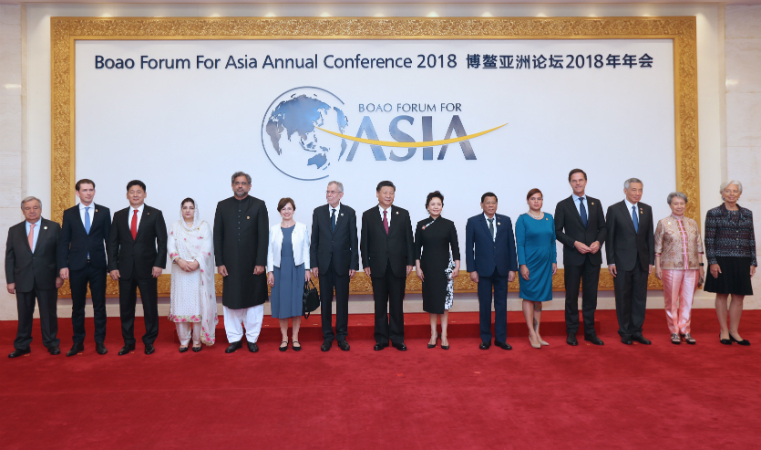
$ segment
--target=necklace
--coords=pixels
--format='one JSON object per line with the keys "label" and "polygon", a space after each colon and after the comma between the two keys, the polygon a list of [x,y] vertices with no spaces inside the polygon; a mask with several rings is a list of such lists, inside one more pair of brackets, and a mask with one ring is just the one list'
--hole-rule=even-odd
{"label": "necklace", "polygon": [[531,210],[529,210],[528,213],[533,219],[537,220],[541,220],[541,217],[542,219],[544,213],[540,211],[540,215],[538,216],[534,216],[536,215],[532,214]]}

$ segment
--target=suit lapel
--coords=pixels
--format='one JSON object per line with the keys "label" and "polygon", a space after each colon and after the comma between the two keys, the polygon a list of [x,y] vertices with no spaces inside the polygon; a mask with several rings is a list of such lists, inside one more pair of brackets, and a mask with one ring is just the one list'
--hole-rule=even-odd
{"label": "suit lapel", "polygon": [[43,240],[47,233],[47,227],[41,219],[38,225],[40,227],[39,229],[39,233],[38,233],[36,246],[33,252],[31,253],[35,254],[37,249],[40,248],[42,240]]}
{"label": "suit lapel", "polygon": [[[573,195],[567,199],[569,206],[571,215],[575,217],[581,227],[585,228],[582,220],[581,219],[580,210],[576,208],[576,201]],[[588,224],[591,220],[590,212],[591,208],[587,208],[587,214]],[[587,204],[589,204],[589,199],[587,196]]]}
{"label": "suit lapel", "polygon": [[135,240],[136,242],[138,236],[139,238],[146,222],[150,215],[150,212],[147,205],[144,205],[143,211],[141,215]]}
{"label": "suit lapel", "polygon": [[[621,201],[621,208],[624,212],[625,216],[628,218],[627,223],[628,223],[631,230],[632,231],[636,234],[639,232],[634,228],[634,224],[632,219],[631,212],[628,208],[628,207],[625,201]],[[639,220],[639,215],[638,218]]]}
{"label": "suit lapel", "polygon": [[[86,236],[87,234],[82,218],[79,205],[77,205],[75,210],[73,210],[74,215],[75,213],[75,218],[74,222],[78,223],[81,230]],[[92,223],[91,226],[92,228]]]}

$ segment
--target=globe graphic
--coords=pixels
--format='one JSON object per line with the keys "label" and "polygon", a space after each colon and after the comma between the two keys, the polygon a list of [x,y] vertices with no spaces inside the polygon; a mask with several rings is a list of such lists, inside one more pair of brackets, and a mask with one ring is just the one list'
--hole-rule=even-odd
{"label": "globe graphic", "polygon": [[342,158],[347,148],[347,142],[343,139],[316,129],[318,127],[343,134],[348,126],[348,119],[340,107],[344,104],[338,97],[326,90],[315,87],[299,87],[287,91],[274,100],[265,113],[262,124],[262,143],[265,153],[276,168],[290,177],[306,181],[323,179],[329,177],[329,169]]}

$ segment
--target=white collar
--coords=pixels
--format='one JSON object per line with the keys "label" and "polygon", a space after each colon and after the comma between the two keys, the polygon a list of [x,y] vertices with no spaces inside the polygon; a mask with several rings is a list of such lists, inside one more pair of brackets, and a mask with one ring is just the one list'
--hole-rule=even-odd
{"label": "white collar", "polygon": [[486,214],[487,213],[483,213],[484,216],[487,221],[491,220],[496,219],[497,215],[495,212],[494,216],[490,219]]}
{"label": "white collar", "polygon": [[80,211],[85,210],[85,208],[90,207],[88,208],[94,209],[94,202],[87,206],[86,206],[81,203],[79,203],[79,207]]}
{"label": "white collar", "polygon": [[139,207],[135,208],[130,205],[129,208],[129,209],[131,212],[132,213],[136,208],[141,215],[144,209],[145,205],[144,203]]}
{"label": "white collar", "polygon": [[577,199],[583,198],[586,202],[586,194],[585,194],[581,196],[577,196],[576,194],[572,194],[573,199],[574,197],[574,202],[576,202],[579,200]]}
{"label": "white collar", "polygon": [[341,205],[340,201],[337,206],[335,208],[329,204],[328,203],[329,212],[333,213],[332,212],[332,210],[335,209],[336,213],[340,212]]}
{"label": "white collar", "polygon": [[379,204],[378,203],[378,207],[381,214],[383,214],[384,211],[388,211],[388,214],[392,214],[391,213],[393,206],[394,205],[389,206],[387,210],[383,210],[385,209]]}
{"label": "white collar", "polygon": [[634,204],[629,202],[628,199],[625,198],[624,200],[627,206],[627,209],[630,210],[634,205],[634,207],[638,207],[638,203]]}

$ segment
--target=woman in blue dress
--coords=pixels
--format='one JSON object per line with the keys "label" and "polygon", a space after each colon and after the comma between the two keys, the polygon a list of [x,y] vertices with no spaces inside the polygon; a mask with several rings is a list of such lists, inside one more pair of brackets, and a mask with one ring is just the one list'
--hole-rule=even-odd
{"label": "woman in blue dress", "polygon": [[298,337],[303,309],[303,295],[304,283],[311,279],[309,241],[307,226],[294,220],[295,204],[291,198],[284,198],[279,201],[277,209],[282,218],[282,222],[270,227],[267,263],[267,277],[268,283],[271,288],[271,317],[279,319],[282,339],[279,351],[286,351],[288,347],[288,337],[287,332],[290,318],[292,318],[293,329],[292,334],[292,347],[294,351],[301,351],[301,346]]}
{"label": "woman in blue dress", "polygon": [[539,330],[541,318],[542,302],[552,300],[552,277],[556,272],[557,268],[556,259],[556,243],[555,226],[553,218],[550,214],[542,212],[543,199],[541,190],[535,188],[529,191],[527,197],[529,211],[519,216],[516,223],[516,242],[520,272],[520,296],[523,300],[522,306],[529,333],[529,340],[532,347],[538,349],[545,345],[550,345],[541,338]]}

